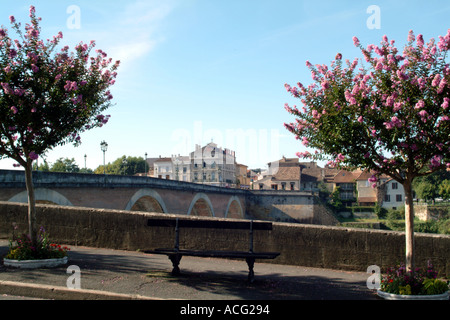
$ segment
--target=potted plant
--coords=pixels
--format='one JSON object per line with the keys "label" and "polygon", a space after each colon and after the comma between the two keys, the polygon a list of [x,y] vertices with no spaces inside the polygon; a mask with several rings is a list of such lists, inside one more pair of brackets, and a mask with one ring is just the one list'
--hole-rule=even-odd
{"label": "potted plant", "polygon": [[25,234],[17,238],[14,233],[9,245],[9,250],[5,257],[3,262],[5,266],[31,269],[29,268],[50,267],[55,267],[61,265],[66,264],[68,260],[68,255],[69,247],[59,245],[50,242],[48,238],[48,234],[42,226],[39,230],[36,244],[34,245],[29,235]]}
{"label": "potted plant", "polygon": [[404,265],[401,265],[394,268],[388,268],[385,275],[381,276],[381,285],[377,292],[378,296],[390,300],[449,300],[449,282],[446,282],[437,278],[437,272],[434,271],[432,264],[429,261],[426,269],[416,268],[414,272],[408,271]]}

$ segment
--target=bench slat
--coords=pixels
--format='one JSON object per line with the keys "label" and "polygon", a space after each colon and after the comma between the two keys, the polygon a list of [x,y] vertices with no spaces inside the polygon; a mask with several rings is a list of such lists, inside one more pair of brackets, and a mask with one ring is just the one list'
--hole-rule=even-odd
{"label": "bench slat", "polygon": [[[229,229],[244,229],[249,230],[251,221],[243,221],[201,220],[201,221],[185,219],[178,219],[178,227],[195,228],[206,228]],[[176,227],[176,219],[148,219],[147,226],[172,227]],[[253,221],[253,230],[272,230],[272,222]]]}
{"label": "bench slat", "polygon": [[210,251],[190,250],[182,249],[184,250],[164,249],[156,249],[151,251],[145,251],[145,253],[162,254],[166,255],[175,254],[179,254],[185,256],[209,257],[232,258],[244,258],[267,259],[275,259],[281,253],[273,252],[261,252],[253,253],[242,251]]}

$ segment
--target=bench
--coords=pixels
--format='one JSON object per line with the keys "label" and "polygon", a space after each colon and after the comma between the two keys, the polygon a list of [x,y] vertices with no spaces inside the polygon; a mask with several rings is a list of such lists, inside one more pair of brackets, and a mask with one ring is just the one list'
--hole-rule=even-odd
{"label": "bench", "polygon": [[[245,259],[249,269],[248,279],[251,284],[254,280],[254,264],[256,259],[274,259],[281,253],[275,252],[254,252],[253,247],[253,236],[254,230],[272,230],[272,223],[259,221],[234,221],[212,220],[201,220],[179,219],[156,218],[148,220],[147,225],[153,227],[175,227],[175,239],[173,248],[162,248],[143,251],[146,253],[167,255],[171,261],[173,266],[172,275],[177,276],[181,273],[179,266],[182,256],[206,257],[217,258],[232,258]],[[218,229],[240,229],[249,231],[249,251],[232,251],[202,250],[180,249],[179,241],[181,228],[195,228]]]}

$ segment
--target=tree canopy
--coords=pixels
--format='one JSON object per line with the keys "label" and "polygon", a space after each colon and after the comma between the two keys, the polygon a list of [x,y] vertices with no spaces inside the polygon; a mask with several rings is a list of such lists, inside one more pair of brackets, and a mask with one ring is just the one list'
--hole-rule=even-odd
{"label": "tree canopy", "polygon": [[405,193],[406,249],[406,264],[412,271],[414,264],[414,248],[413,227],[414,215],[412,193],[412,183],[416,177],[425,176],[437,171],[450,167],[450,68],[447,60],[450,47],[450,28],[445,36],[440,36],[438,41],[432,38],[426,44],[421,34],[415,36],[413,30],[409,32],[407,43],[402,52],[397,49],[395,42],[384,36],[380,45],[370,45],[363,47],[357,38],[353,37],[354,45],[360,49],[367,65],[357,58],[351,62],[347,59],[344,66],[342,54],[338,53],[330,65],[306,63],[311,72],[313,83],[306,87],[300,82],[295,87],[285,83],[287,91],[302,101],[303,107],[285,105],[285,109],[295,117],[295,121],[284,125],[306,146],[315,149],[314,154],[307,151],[298,153],[298,157],[319,160],[328,160],[329,165],[350,169],[359,168],[368,170],[374,174],[369,180],[376,187],[377,178],[382,174],[388,175],[403,185]]}
{"label": "tree canopy", "polygon": [[69,143],[80,144],[80,134],[87,130],[103,126],[110,116],[102,114],[111,106],[112,95],[109,89],[115,82],[119,61],[114,62],[101,50],[96,50],[96,54],[91,56],[95,44],[94,40],[87,44],[81,42],[75,48],[75,52],[70,52],[67,45],[58,51],[57,47],[63,37],[62,32],[45,41],[41,39],[40,18],[36,17],[35,6],[30,6],[29,13],[30,23],[25,24],[24,33],[13,15],[9,19],[17,38],[13,38],[9,30],[2,25],[0,29],[0,158],[7,157],[16,160],[19,166],[24,166],[29,207],[28,211],[29,235],[34,247],[37,242],[37,234],[35,200],[32,173],[33,161],[58,145]]}

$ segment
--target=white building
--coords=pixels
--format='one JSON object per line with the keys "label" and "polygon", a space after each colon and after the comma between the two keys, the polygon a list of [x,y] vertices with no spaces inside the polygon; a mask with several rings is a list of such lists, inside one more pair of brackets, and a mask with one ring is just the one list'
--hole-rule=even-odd
{"label": "white building", "polygon": [[228,149],[223,149],[219,147],[214,143],[212,142],[203,147],[196,145],[195,150],[190,154],[191,168],[191,182],[206,184],[217,186],[224,186],[233,187],[236,183],[236,167],[235,152]]}
{"label": "white building", "polygon": [[191,180],[190,171],[191,173],[191,162],[189,156],[183,156],[177,155],[179,156],[173,156],[172,159],[173,168],[174,176],[174,180],[186,182],[190,182]]}
{"label": "white building", "polygon": [[162,179],[182,181],[186,182],[190,182],[190,159],[188,156],[172,155],[172,157],[168,157],[156,159],[154,163],[153,177]]}
{"label": "white building", "polygon": [[174,178],[173,166],[172,162],[172,158],[160,158],[154,161],[154,171],[153,176],[156,178],[171,180],[175,179]]}
{"label": "white building", "polygon": [[380,186],[380,197],[382,202],[381,207],[388,209],[396,209],[400,207],[404,206],[405,200],[405,194],[404,189],[402,184],[393,179],[389,179],[384,183]]}

